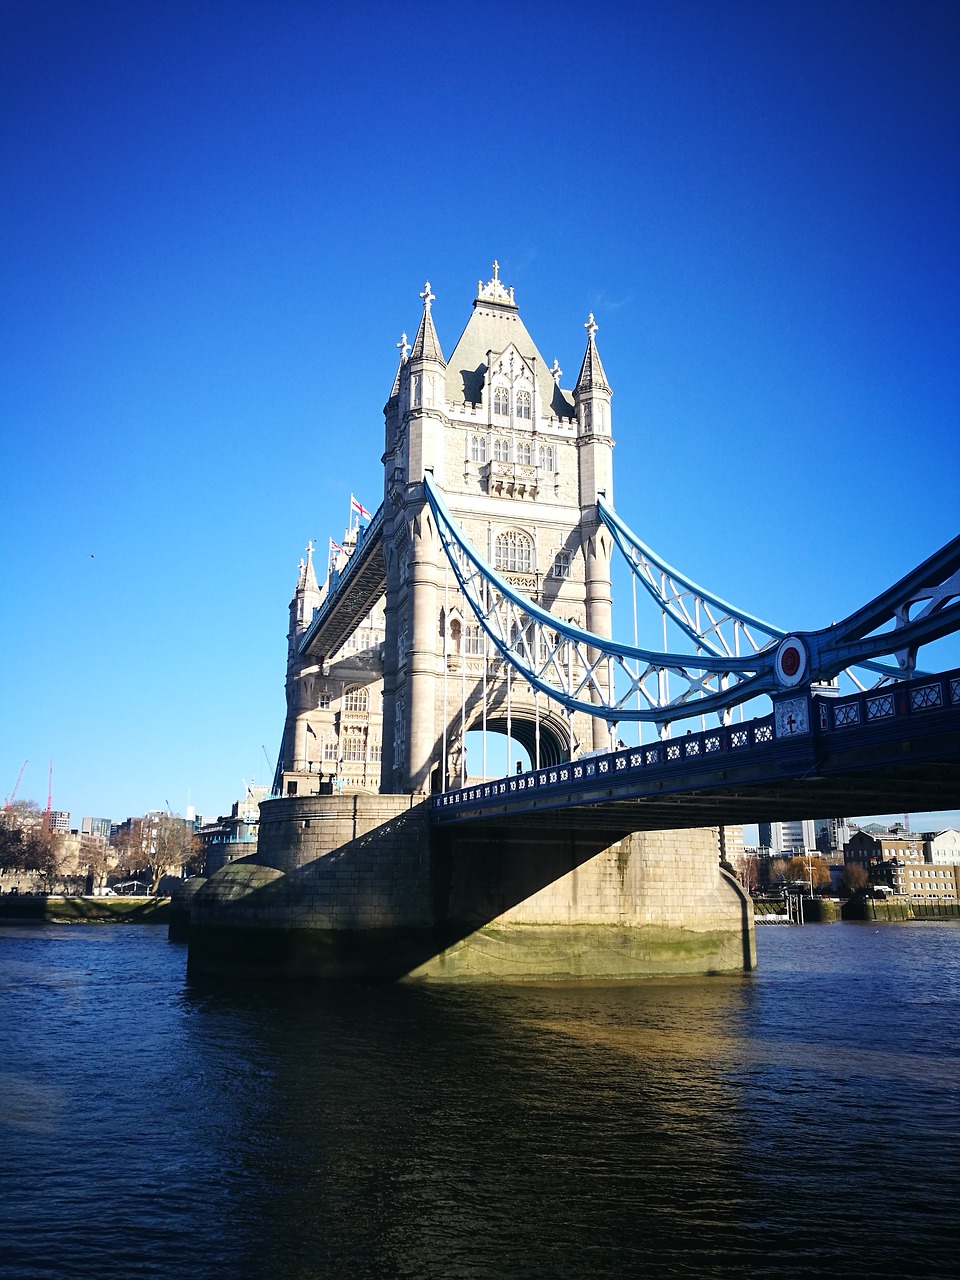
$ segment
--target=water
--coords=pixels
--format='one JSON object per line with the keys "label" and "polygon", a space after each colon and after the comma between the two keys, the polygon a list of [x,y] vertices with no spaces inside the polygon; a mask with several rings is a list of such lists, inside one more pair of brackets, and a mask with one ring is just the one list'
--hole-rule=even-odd
{"label": "water", "polygon": [[960,925],[908,924],[760,929],[760,969],[753,975],[601,986],[257,988],[186,984],[184,950],[150,927],[0,929],[0,1276],[5,1278],[220,1277],[670,1277],[960,1276],[958,1113],[960,1088]]}

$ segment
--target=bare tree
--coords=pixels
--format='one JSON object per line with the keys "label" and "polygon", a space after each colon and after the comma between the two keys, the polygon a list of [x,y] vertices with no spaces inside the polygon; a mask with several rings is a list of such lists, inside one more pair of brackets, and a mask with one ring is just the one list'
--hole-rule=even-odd
{"label": "bare tree", "polygon": [[857,893],[866,888],[869,882],[869,877],[863,866],[858,863],[848,863],[844,868],[843,882],[848,892],[852,895]]}
{"label": "bare tree", "polygon": [[62,842],[58,834],[50,831],[45,815],[34,801],[22,801],[4,809],[0,815],[0,863],[8,867],[33,872],[51,879],[57,874],[62,856]]}
{"label": "bare tree", "polygon": [[180,817],[168,814],[150,814],[144,817],[129,820],[114,842],[118,867],[129,874],[144,870],[149,871],[151,879],[151,893],[156,893],[163,876],[183,872],[199,855],[199,841],[191,825]]}

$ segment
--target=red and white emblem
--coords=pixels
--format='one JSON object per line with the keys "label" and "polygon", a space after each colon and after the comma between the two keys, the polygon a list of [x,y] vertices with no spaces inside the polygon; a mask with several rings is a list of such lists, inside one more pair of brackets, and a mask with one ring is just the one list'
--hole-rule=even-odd
{"label": "red and white emblem", "polygon": [[794,687],[803,681],[809,665],[806,647],[798,637],[792,635],[783,639],[778,648],[775,659],[775,672],[779,684],[785,687]]}

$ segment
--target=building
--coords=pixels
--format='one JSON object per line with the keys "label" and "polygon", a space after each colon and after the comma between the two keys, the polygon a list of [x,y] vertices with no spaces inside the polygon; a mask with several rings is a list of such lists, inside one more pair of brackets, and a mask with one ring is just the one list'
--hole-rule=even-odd
{"label": "building", "polygon": [[815,825],[816,846],[820,853],[829,859],[836,857],[842,862],[843,850],[852,833],[852,828],[848,819],[844,818],[815,819]]}
{"label": "building", "polygon": [[960,831],[951,828],[935,833],[923,833],[925,859],[933,865],[960,865]]}
{"label": "building", "polygon": [[767,851],[773,856],[783,854],[790,855],[807,851],[816,851],[817,846],[814,820],[794,820],[758,824],[758,837],[761,848]]}
{"label": "building", "polygon": [[110,819],[86,817],[82,818],[81,834],[97,836],[102,837],[104,841],[109,841],[113,824]]}
{"label": "building", "polygon": [[[949,831],[937,834],[913,835],[899,828],[888,832],[858,830],[853,834],[844,849],[845,864],[859,864],[866,872],[871,885],[887,887],[897,894],[904,894],[918,899],[931,898],[954,901],[960,894],[960,833]],[[951,854],[954,860],[947,862],[947,856]],[[947,837],[938,843],[939,836]]]}
{"label": "building", "polygon": [[269,797],[270,788],[266,786],[257,786],[252,783],[246,787],[244,798],[233,803],[230,816],[221,816],[214,822],[201,825],[198,834],[203,855],[203,875],[209,876],[226,864],[242,857],[246,857],[256,853],[258,844],[260,801]]}
{"label": "building", "polygon": [[48,826],[50,831],[62,834],[70,833],[70,814],[66,811],[57,811],[51,810],[48,814]]}

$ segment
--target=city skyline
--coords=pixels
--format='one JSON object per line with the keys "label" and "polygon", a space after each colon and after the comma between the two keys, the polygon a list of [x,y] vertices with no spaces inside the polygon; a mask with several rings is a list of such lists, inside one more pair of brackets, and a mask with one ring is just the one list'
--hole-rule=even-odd
{"label": "city skyline", "polygon": [[[343,533],[353,495],[372,511],[381,497],[382,407],[393,381],[401,332],[415,332],[424,280],[431,280],[438,335],[449,355],[494,259],[542,353],[575,380],[588,313],[614,394],[615,506],[640,536],[699,583],[783,627],[818,628],[854,610],[957,534],[959,358],[958,12],[949,4],[659,5],[595,15],[586,29],[573,5],[490,10],[491,34],[509,17],[509,49],[493,38],[460,62],[456,16],[379,11],[376,24],[295,4],[239,6],[226,24],[217,6],[48,3],[9,6],[3,17],[4,320],[0,405],[12,484],[0,520],[6,572],[0,795],[9,795],[27,759],[18,797],[44,803],[53,759],[53,808],[120,819],[155,809],[226,814],[246,783],[270,781],[282,731],[286,614],[303,548]],[[956,637],[933,648],[935,667],[960,666]],[[614,629],[630,638],[629,602],[621,601]],[[537,51],[538,74],[511,69]]]}

